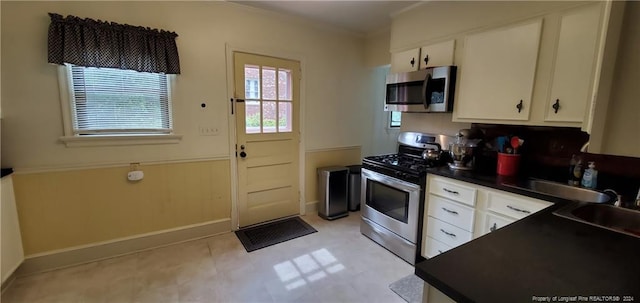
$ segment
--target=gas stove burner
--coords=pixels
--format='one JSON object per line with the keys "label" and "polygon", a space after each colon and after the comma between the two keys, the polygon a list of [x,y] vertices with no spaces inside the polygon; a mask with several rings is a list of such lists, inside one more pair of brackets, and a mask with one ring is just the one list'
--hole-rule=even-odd
{"label": "gas stove burner", "polygon": [[390,154],[387,155],[367,157],[367,159],[373,162],[397,169],[408,170],[420,173],[426,172],[426,169],[432,167],[440,165],[437,161],[431,160],[426,160],[416,156],[411,155],[399,154]]}

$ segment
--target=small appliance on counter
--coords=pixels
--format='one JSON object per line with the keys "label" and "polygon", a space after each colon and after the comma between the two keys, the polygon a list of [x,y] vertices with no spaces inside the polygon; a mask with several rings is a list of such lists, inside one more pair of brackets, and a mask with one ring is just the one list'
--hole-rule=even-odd
{"label": "small appliance on counter", "polygon": [[448,165],[451,169],[458,170],[473,170],[476,165],[476,159],[480,152],[482,145],[481,132],[467,129],[461,129],[456,136],[458,138],[453,142],[449,144],[449,153],[452,159],[452,160]]}

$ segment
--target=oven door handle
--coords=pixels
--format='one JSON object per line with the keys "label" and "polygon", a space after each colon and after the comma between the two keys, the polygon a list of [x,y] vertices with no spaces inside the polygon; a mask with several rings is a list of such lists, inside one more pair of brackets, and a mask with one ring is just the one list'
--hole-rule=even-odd
{"label": "oven door handle", "polygon": [[429,70],[423,83],[422,92],[422,99],[424,108],[428,110],[430,106],[430,99],[427,95],[429,91],[429,85],[431,81],[432,77],[432,72]]}
{"label": "oven door handle", "polygon": [[407,192],[421,191],[421,186],[417,184],[410,183],[393,177],[375,172],[368,170],[363,168],[361,172],[363,180],[368,179],[372,180],[397,189]]}

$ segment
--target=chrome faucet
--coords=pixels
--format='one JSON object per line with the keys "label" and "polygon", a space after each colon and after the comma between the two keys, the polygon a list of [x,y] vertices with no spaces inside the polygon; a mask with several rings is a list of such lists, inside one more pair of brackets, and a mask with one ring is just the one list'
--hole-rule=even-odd
{"label": "chrome faucet", "polygon": [[[618,207],[622,206],[622,198],[615,190],[611,189],[606,189],[602,192],[607,193],[612,195],[617,198],[616,199],[613,204],[614,206]],[[640,192],[639,193],[640,195]]]}

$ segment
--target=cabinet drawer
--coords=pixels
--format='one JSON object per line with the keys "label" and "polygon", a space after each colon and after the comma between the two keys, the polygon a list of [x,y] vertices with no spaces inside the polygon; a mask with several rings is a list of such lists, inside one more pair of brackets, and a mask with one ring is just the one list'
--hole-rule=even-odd
{"label": "cabinet drawer", "polygon": [[527,200],[515,197],[511,195],[506,195],[488,191],[487,196],[488,201],[487,208],[489,210],[512,218],[519,219],[523,218],[547,207],[553,204],[553,203],[536,200]]}
{"label": "cabinet drawer", "polygon": [[452,247],[437,240],[431,237],[426,237],[426,253],[425,257],[427,258],[431,258],[444,252],[451,249]]}
{"label": "cabinet drawer", "polygon": [[446,181],[440,178],[431,178],[429,186],[429,192],[438,196],[445,197],[458,202],[474,207],[476,202],[476,194],[477,190],[474,188],[465,186],[461,184]]}
{"label": "cabinet drawer", "polygon": [[427,236],[431,237],[448,245],[452,247],[456,247],[469,241],[472,239],[472,233],[457,227],[435,218],[429,216],[427,222]]}
{"label": "cabinet drawer", "polygon": [[428,215],[468,231],[473,232],[474,216],[475,211],[474,209],[440,197],[430,194],[428,200]]}
{"label": "cabinet drawer", "polygon": [[516,221],[516,220],[498,216],[491,213],[486,213],[485,224],[483,231],[483,235],[496,230]]}

